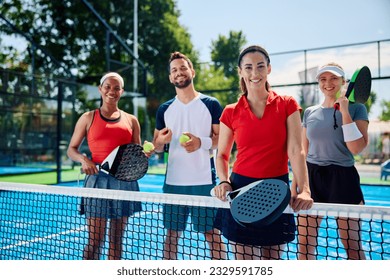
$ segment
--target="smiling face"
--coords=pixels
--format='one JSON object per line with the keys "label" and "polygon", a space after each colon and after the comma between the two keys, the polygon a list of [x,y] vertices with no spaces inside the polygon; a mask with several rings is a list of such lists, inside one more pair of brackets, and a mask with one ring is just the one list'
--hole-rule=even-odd
{"label": "smiling face", "polygon": [[330,72],[324,72],[319,76],[318,81],[320,90],[325,94],[323,95],[333,98],[338,98],[340,93],[341,88],[345,83],[344,77],[340,77]]}
{"label": "smiling face", "polygon": [[170,64],[170,70],[169,79],[172,84],[176,87],[182,89],[187,87],[191,84],[195,74],[194,70],[192,68],[191,69],[189,64],[185,59],[181,58],[177,58],[177,59],[172,60]]}
{"label": "smiling face", "polygon": [[114,77],[108,77],[108,78],[104,80],[103,84],[99,87],[99,91],[101,94],[102,98],[105,103],[112,104],[116,104],[119,100],[121,96],[124,91],[122,87],[121,88],[121,83],[118,78]]}
{"label": "smiling face", "polygon": [[267,59],[263,53],[255,51],[257,52],[249,52],[242,57],[239,70],[239,74],[241,78],[245,83],[247,90],[254,89],[266,89],[267,79],[268,74],[271,72],[271,67]]}

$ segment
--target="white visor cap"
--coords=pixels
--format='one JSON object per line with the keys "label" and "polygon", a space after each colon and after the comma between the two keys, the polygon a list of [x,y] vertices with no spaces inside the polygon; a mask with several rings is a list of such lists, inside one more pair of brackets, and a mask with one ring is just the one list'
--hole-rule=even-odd
{"label": "white visor cap", "polygon": [[345,77],[345,75],[344,71],[340,68],[336,66],[332,66],[328,65],[326,66],[324,66],[319,69],[316,76],[316,80],[318,80],[321,74],[326,73],[324,72],[329,72],[339,77]]}

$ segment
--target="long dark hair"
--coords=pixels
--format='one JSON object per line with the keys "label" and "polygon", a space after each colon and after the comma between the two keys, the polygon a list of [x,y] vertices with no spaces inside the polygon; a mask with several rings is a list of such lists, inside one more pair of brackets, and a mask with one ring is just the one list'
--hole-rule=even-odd
{"label": "long dark hair", "polygon": [[[270,60],[268,52],[262,47],[258,45],[252,45],[243,49],[240,53],[238,59],[238,69],[241,69],[241,63],[243,56],[247,54],[247,53],[251,53],[258,52],[265,56],[265,57],[267,61],[267,66],[270,64]],[[241,88],[242,95],[246,95],[247,94],[247,90],[246,85],[242,77],[239,82],[240,90]],[[266,90],[269,91],[270,87],[270,85],[267,80],[266,85]]]}

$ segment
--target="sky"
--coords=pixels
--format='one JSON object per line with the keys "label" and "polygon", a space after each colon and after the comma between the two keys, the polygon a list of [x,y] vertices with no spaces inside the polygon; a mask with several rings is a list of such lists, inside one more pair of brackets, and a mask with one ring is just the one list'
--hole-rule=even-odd
{"label": "sky", "polygon": [[328,0],[324,1],[314,0],[271,0],[267,1],[261,0],[177,0],[177,6],[181,13],[179,20],[188,30],[191,35],[192,41],[201,55],[201,60],[205,62],[209,61],[211,41],[217,39],[219,35],[228,36],[229,31],[242,31],[246,37],[249,44],[260,44],[271,53],[321,47],[380,40],[390,38],[390,0]]}
{"label": "sky", "polygon": [[[195,48],[200,54],[200,62],[210,62],[211,42],[217,40],[219,35],[228,36],[230,31],[242,31],[247,40],[247,44],[258,44],[266,48],[271,56],[272,73],[269,77],[271,84],[278,85],[290,83],[300,83],[299,72],[304,70],[303,52],[298,55],[283,55],[273,56],[272,54],[291,51],[299,51],[309,49],[363,43],[390,39],[390,0],[329,0],[325,1],[309,0],[274,0],[270,1],[258,0],[177,0],[177,7],[181,14],[179,21],[182,26],[186,27],[191,36],[191,40]],[[357,68],[363,65],[370,66],[373,78],[379,75],[377,43],[353,47],[329,49],[320,52],[316,51],[308,52],[307,68],[315,68],[331,61],[341,64],[349,79]],[[381,100],[390,100],[390,79],[373,82],[372,89],[378,96],[378,101],[374,105],[370,114],[370,119],[375,119],[379,116],[381,109],[379,104]],[[381,65],[380,70],[381,76],[390,76],[390,41],[381,44]],[[297,97],[297,88],[291,88],[283,87],[282,92]]]}

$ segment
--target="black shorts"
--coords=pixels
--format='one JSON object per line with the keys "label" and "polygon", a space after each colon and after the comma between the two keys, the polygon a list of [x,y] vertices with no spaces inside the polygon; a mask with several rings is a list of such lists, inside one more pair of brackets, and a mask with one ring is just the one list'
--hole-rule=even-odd
{"label": "black shorts", "polygon": [[354,166],[346,167],[335,165],[321,166],[307,162],[311,194],[314,202],[348,204],[360,204],[364,199],[360,184],[360,177],[358,172]]}
{"label": "black shorts", "polygon": [[[245,226],[238,224],[232,216],[229,209],[218,209],[217,215],[214,226],[220,230],[225,238],[226,238],[230,241],[247,245],[260,246],[271,246],[284,244],[293,241],[295,237],[296,226],[294,216],[293,214],[282,214],[278,219],[268,226],[260,227],[253,227],[249,225]],[[230,178],[232,185],[235,190],[260,179],[246,177],[233,173]],[[288,184],[289,183],[288,174],[280,177],[274,178],[282,180]]]}

